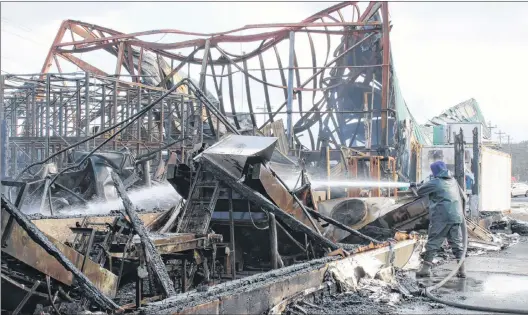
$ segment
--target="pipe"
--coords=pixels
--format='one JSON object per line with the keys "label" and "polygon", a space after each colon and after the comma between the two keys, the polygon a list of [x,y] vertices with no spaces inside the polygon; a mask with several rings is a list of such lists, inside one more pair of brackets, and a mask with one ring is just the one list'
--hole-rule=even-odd
{"label": "pipe", "polygon": [[48,297],[50,301],[51,305],[53,309],[57,315],[61,315],[61,314],[55,305],[54,300],[51,293],[50,276],[48,275],[46,275],[46,280]]}
{"label": "pipe", "polygon": [[528,310],[501,308],[496,308],[481,306],[470,305],[442,299],[433,295],[431,292],[441,287],[455,275],[458,271],[460,267],[464,262],[466,257],[467,249],[467,224],[464,218],[462,225],[463,242],[464,246],[462,257],[455,268],[441,281],[437,284],[424,289],[423,294],[432,300],[436,302],[441,303],[446,305],[463,309],[479,311],[488,312],[499,313],[522,314],[528,314]]}
{"label": "pipe", "polygon": [[271,263],[272,269],[277,269],[278,267],[279,254],[278,253],[277,232],[275,216],[273,213],[269,213],[269,232],[271,255]]}
{"label": "pipe", "polygon": [[333,225],[343,230],[362,238],[367,240],[375,244],[383,244],[383,242],[377,240],[362,233],[357,230],[351,228],[335,220],[320,213],[309,208],[307,210],[312,214]]}

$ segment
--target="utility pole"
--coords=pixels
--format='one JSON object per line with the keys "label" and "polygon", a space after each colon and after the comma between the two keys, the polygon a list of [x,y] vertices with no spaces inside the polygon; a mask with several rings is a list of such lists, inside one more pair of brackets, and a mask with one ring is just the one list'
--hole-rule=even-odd
{"label": "utility pole", "polygon": [[488,129],[490,129],[490,141],[492,141],[492,136],[493,134],[492,129],[496,129],[497,127],[497,125],[493,126],[492,125],[491,121],[488,121]]}
{"label": "utility pole", "polygon": [[502,146],[502,138],[504,134],[505,136],[505,133],[500,130],[498,130],[500,131],[494,134],[497,134],[499,137],[499,148],[503,147]]}

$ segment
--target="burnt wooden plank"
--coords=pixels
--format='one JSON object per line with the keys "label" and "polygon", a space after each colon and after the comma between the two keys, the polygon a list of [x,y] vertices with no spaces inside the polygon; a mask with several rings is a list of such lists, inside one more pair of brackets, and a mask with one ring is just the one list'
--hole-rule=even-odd
{"label": "burnt wooden plank", "polygon": [[166,296],[171,296],[176,294],[173,283],[170,278],[164,264],[151,239],[149,238],[147,230],[143,223],[140,219],[135,210],[135,208],[126,192],[122,182],[119,177],[114,171],[111,175],[118,193],[123,201],[124,207],[123,214],[128,216],[136,234],[140,235],[139,236],[147,257],[146,261],[154,273],[162,288],[163,292]]}

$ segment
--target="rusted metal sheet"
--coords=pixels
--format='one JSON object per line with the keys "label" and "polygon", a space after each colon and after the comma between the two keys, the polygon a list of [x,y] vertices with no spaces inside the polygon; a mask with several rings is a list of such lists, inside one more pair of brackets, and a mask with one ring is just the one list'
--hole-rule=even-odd
{"label": "rusted metal sheet", "polygon": [[309,227],[314,228],[309,218],[304,212],[300,206],[294,199],[290,193],[273,175],[270,170],[265,167],[260,166],[259,178],[263,187],[271,199],[277,206],[293,216],[302,222]]}
{"label": "rusted metal sheet", "polygon": [[[71,272],[66,269],[52,256],[47,253],[43,248],[33,241],[22,227],[18,223],[14,222],[11,234],[7,241],[5,248],[2,248],[2,252],[8,254],[58,281],[69,286],[72,285],[73,276]],[[82,271],[91,282],[104,294],[109,297],[115,297],[117,286],[117,276],[88,259]],[[85,256],[76,251],[72,248],[58,241],[50,235],[46,235],[53,244],[80,270]],[[10,215],[3,209],[1,218],[3,230]]]}
{"label": "rusted metal sheet", "polygon": [[[77,222],[81,223],[83,219],[82,217],[74,218],[68,218],[39,219],[31,220],[42,232],[56,239],[57,241],[62,242],[71,241],[74,236],[69,227],[75,227]],[[146,213],[138,215],[145,225],[148,225],[163,213]],[[112,215],[113,216],[90,217],[90,223],[112,223],[116,216]],[[95,229],[101,229],[105,226],[94,226]]]}
{"label": "rusted metal sheet", "polygon": [[270,160],[273,154],[277,140],[277,138],[269,137],[245,136],[230,134],[224,137],[218,142],[206,150],[200,155],[222,167],[235,178],[240,178],[245,165],[248,159],[257,159],[262,162],[266,162]]}

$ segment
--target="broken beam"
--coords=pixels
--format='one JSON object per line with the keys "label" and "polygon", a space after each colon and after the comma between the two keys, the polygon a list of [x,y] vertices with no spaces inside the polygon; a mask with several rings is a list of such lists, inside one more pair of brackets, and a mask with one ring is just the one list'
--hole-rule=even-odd
{"label": "broken beam", "polygon": [[118,193],[123,202],[124,210],[121,210],[125,216],[128,216],[135,231],[139,236],[147,257],[146,261],[150,266],[162,287],[163,291],[166,296],[172,296],[176,294],[173,284],[169,276],[161,257],[150,238],[149,238],[147,230],[134,209],[135,208],[132,203],[126,192],[122,182],[119,177],[114,171],[111,175]]}

